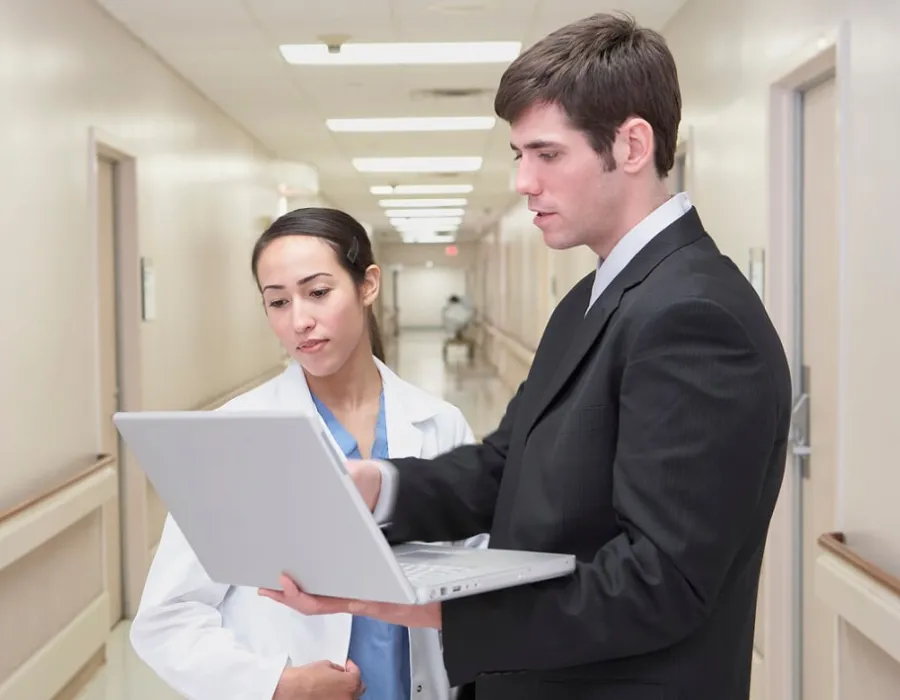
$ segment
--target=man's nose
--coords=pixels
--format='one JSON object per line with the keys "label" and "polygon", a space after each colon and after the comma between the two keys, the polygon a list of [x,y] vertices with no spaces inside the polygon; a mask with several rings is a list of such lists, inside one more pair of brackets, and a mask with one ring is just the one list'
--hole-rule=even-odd
{"label": "man's nose", "polygon": [[520,161],[516,172],[515,181],[515,189],[518,194],[528,196],[534,196],[540,193],[540,188],[538,179],[530,166],[523,161]]}

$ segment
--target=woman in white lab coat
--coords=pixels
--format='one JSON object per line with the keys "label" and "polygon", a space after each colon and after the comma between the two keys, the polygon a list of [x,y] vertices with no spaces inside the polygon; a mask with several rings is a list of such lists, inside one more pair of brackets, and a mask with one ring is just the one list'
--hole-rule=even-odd
{"label": "woman in white lab coat", "polygon": [[[367,700],[443,700],[453,696],[444,670],[438,631],[400,628],[346,615],[307,617],[260,595],[255,588],[233,587],[211,582],[171,516],[166,521],[131,631],[131,642],[139,657],[179,693],[193,700],[341,700],[360,697],[365,687]],[[308,208],[283,215],[258,239],[251,264],[269,324],[293,361],[281,375],[229,402],[219,410],[290,409],[317,413],[347,458],[432,457],[474,437],[459,409],[405,382],[383,364],[381,341],[371,308],[379,292],[380,276],[365,229],[349,215],[332,209]],[[482,546],[487,538],[474,538],[467,546]]]}

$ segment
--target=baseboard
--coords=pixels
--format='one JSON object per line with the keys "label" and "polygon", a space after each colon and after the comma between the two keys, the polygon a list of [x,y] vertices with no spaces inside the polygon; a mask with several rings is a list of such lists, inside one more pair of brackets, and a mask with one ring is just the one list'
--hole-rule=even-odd
{"label": "baseboard", "polygon": [[107,661],[106,646],[104,645],[93,656],[52,700],[76,700],[104,667]]}
{"label": "baseboard", "polygon": [[0,688],[0,700],[41,700],[53,698],[65,690],[91,662],[105,646],[109,628],[109,596],[104,592],[67,626],[25,662]]}

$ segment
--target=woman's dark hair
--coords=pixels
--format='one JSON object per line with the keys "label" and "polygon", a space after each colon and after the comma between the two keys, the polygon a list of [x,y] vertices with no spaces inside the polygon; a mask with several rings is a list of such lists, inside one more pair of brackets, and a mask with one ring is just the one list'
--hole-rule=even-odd
{"label": "woman's dark hair", "polygon": [[[358,286],[363,284],[367,268],[375,263],[371,244],[367,232],[359,222],[347,213],[332,208],[308,207],[286,213],[273,222],[257,240],[252,253],[252,271],[258,287],[260,287],[257,270],[260,257],[269,244],[276,239],[288,236],[309,236],[324,240],[334,249],[339,262]],[[367,322],[373,353],[379,360],[384,361],[384,351],[382,339],[373,308],[369,306]]]}

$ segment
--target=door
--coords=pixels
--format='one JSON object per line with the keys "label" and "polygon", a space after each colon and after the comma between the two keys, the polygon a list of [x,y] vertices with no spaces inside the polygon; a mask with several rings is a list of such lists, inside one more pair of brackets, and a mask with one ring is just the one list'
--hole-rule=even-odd
{"label": "door", "polygon": [[[119,407],[119,378],[118,319],[117,308],[118,290],[116,266],[116,235],[117,207],[116,183],[117,167],[114,161],[101,157],[97,161],[97,182],[98,292],[98,328],[100,412],[100,448],[102,452],[114,456],[117,471],[120,464],[118,435],[111,418]],[[112,499],[104,508],[106,578],[111,607],[110,622],[113,626],[123,617],[120,507],[118,499]]]}
{"label": "door", "polygon": [[835,81],[833,76],[801,93],[801,212],[799,268],[797,272],[801,281],[797,366],[803,365],[797,376],[799,399],[795,407],[795,428],[802,445],[793,467],[800,470],[800,540],[802,552],[800,566],[802,696],[803,700],[826,700],[834,697],[837,620],[829,607],[817,599],[814,590],[814,569],[819,535],[834,529],[836,524],[838,405],[839,283],[839,245],[835,203],[837,195],[837,156],[835,143],[837,132]]}

